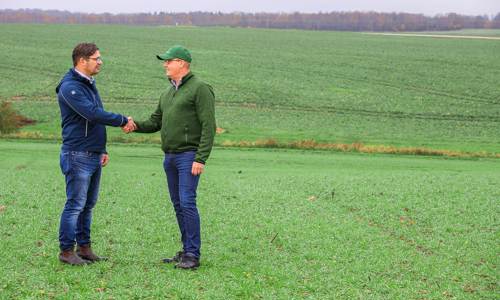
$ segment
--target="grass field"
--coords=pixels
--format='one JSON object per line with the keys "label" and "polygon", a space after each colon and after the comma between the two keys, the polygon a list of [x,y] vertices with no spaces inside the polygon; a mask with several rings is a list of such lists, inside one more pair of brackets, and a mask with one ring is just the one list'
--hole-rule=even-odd
{"label": "grass field", "polygon": [[500,161],[496,159],[476,159],[472,160],[386,155],[347,154],[315,151],[216,148],[201,181],[198,200],[202,221],[202,268],[195,272],[177,270],[160,263],[160,259],[179,249],[176,223],[166,190],[161,151],[157,146],[110,145],[111,164],[104,169],[100,198],[94,214],[93,232],[94,246],[101,254],[111,257],[110,261],[80,268],[63,265],[57,261],[57,232],[60,213],[65,201],[63,177],[58,168],[59,145],[53,144],[0,140],[0,177],[0,266],[0,299],[235,299],[496,299],[499,291],[498,256],[498,189]]}
{"label": "grass field", "polygon": [[[217,137],[216,144],[273,139],[281,143],[309,140],[325,143],[358,143],[402,147],[416,147],[471,152],[499,153],[500,125],[500,40],[484,40],[433,39],[418,37],[367,36],[361,33],[219,28],[132,27],[96,25],[44,25],[0,24],[2,42],[0,48],[3,54],[0,60],[0,100],[14,101],[16,108],[29,117],[38,120],[37,125],[24,128],[20,136],[45,139],[59,139],[59,112],[55,98],[54,87],[70,66],[70,51],[79,41],[94,41],[100,46],[105,65],[98,77],[98,87],[108,109],[142,118],[147,117],[154,109],[160,94],[167,84],[162,67],[154,55],[179,42],[193,50],[193,71],[214,86],[217,98],[217,124],[226,131]],[[110,131],[111,140],[141,142],[143,138],[136,135],[124,136],[118,131]],[[499,31],[492,30],[471,33],[495,36]],[[157,135],[145,140],[150,142],[158,139]]]}
{"label": "grass field", "polygon": [[[0,134],[0,299],[461,299],[497,299],[500,292],[499,260],[500,104],[500,41],[368,35],[362,33],[222,28],[0,24],[0,101],[12,101],[18,112],[38,122],[10,135]],[[60,117],[54,89],[63,74],[71,67],[71,50],[81,40],[98,43],[105,63],[96,80],[106,108],[141,119],[149,117],[167,83],[162,66],[154,55],[179,42],[193,51],[193,71],[215,88],[217,125],[225,130],[216,136],[216,145],[200,184],[198,203],[202,219],[202,268],[195,272],[182,272],[159,262],[179,249],[177,227],[168,196],[158,135],[124,134],[117,128],[108,128],[110,164],[105,170],[93,225],[93,244],[100,254],[111,257],[111,261],[78,268],[62,265],[57,258],[59,217],[65,201],[63,174],[59,171]],[[317,144],[328,145],[369,145],[374,149],[435,149],[456,157],[391,155],[275,148]],[[498,29],[440,34],[500,36]],[[219,147],[225,145],[275,147],[267,149]]]}
{"label": "grass field", "polygon": [[450,35],[471,36],[477,36],[496,37],[500,37],[500,30],[478,29],[462,29],[464,30],[450,31],[440,31],[418,32],[413,32],[416,33],[435,34],[446,35]]}

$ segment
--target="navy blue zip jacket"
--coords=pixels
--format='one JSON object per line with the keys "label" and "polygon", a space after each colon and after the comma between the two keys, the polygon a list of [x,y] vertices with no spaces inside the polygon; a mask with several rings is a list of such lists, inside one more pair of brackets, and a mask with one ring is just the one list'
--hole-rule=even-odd
{"label": "navy blue zip jacket", "polygon": [[63,140],[62,151],[86,151],[102,153],[106,153],[106,130],[105,125],[116,126],[124,126],[128,120],[126,116],[105,111],[97,89],[95,83],[83,77],[71,68],[62,79],[56,89],[61,115],[62,138]]}

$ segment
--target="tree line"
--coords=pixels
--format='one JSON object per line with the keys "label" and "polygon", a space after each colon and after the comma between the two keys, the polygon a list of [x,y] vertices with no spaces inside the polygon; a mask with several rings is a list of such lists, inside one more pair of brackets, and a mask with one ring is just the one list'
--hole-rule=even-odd
{"label": "tree line", "polygon": [[97,14],[91,13],[74,13],[66,11],[31,9],[5,9],[0,11],[0,23],[90,24],[160,25],[181,26],[220,26],[266,28],[320,30],[371,31],[423,31],[456,30],[470,28],[479,29],[500,28],[500,12],[493,17],[484,16],[472,16],[453,13],[431,16],[426,16],[422,14],[400,13],[360,12],[276,13],[248,13],[236,12],[232,13],[208,12],[173,13],[165,12],[120,14],[101,13]]}

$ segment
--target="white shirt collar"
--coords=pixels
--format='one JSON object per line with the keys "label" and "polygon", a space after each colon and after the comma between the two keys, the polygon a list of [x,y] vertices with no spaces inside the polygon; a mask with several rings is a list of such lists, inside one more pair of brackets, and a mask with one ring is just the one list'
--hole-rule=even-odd
{"label": "white shirt collar", "polygon": [[85,78],[89,80],[91,84],[95,81],[94,77],[90,77],[77,70],[76,68],[73,69],[80,75]]}

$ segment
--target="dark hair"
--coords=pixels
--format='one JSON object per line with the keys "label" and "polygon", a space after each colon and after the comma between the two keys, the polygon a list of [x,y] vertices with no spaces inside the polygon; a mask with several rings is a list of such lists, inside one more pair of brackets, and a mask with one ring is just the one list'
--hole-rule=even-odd
{"label": "dark hair", "polygon": [[88,58],[92,55],[97,51],[100,49],[93,43],[80,43],[74,48],[72,53],[73,65],[76,66],[80,58]]}

